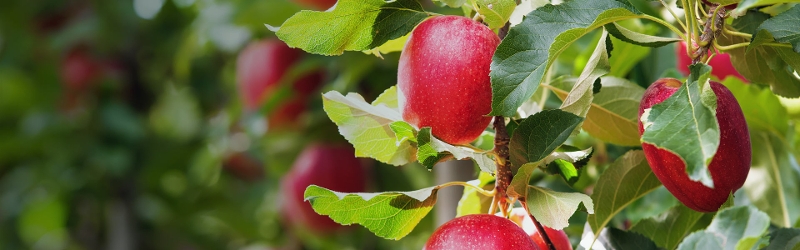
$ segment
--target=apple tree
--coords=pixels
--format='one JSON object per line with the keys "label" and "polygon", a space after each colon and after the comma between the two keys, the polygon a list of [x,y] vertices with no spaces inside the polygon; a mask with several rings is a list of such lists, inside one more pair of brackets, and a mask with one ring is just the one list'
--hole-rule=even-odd
{"label": "apple tree", "polygon": [[[572,244],[583,248],[644,249],[704,249],[797,248],[800,235],[800,169],[797,162],[797,102],[800,92],[800,7],[796,1],[736,0],[681,0],[677,1],[611,0],[526,1],[498,0],[438,0],[433,5],[412,0],[341,0],[324,11],[301,10],[278,25],[266,27],[289,46],[313,54],[340,57],[353,53],[369,53],[381,58],[400,52],[396,78],[383,78],[392,85],[370,100],[355,92],[325,91],[320,98],[326,115],[355,150],[354,155],[396,166],[415,165],[431,169],[446,161],[470,159],[476,164],[476,181],[450,182],[421,189],[372,193],[346,192],[322,185],[309,185],[303,195],[315,212],[343,225],[358,224],[381,238],[397,240],[408,235],[436,204],[439,191],[452,186],[465,186],[456,220],[478,221],[484,213],[512,219],[521,211],[542,240],[539,248],[564,249],[561,233],[571,234]],[[427,246],[432,249],[443,244],[438,235],[451,232],[447,223],[434,233]],[[520,229],[474,231],[475,239]],[[454,227],[473,228],[466,221]],[[428,11],[438,5],[441,13]]]}

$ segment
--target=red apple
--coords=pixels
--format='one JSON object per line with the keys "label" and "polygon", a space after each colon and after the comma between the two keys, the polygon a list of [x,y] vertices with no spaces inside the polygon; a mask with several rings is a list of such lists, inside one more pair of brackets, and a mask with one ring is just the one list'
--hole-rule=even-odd
{"label": "red apple", "polygon": [[89,87],[92,82],[96,81],[101,70],[100,64],[83,48],[75,48],[70,51],[63,60],[60,73],[62,81],[70,92],[80,92]]}
{"label": "red apple", "polygon": [[[540,249],[550,249],[544,240],[544,239],[536,227],[533,220],[524,208],[514,208],[512,211],[509,219],[519,225],[531,238]],[[543,226],[547,234],[554,246],[556,250],[573,250],[572,246],[566,233],[562,230],[557,230]]]}
{"label": "red apple", "polygon": [[[709,61],[709,65],[713,68],[711,74],[720,80],[724,80],[727,76],[734,76],[746,82],[748,81],[735,69],[730,60],[730,55],[726,53],[718,53]],[[686,52],[687,46],[686,42],[679,42],[677,53],[677,67],[679,71],[685,75],[689,75],[689,65],[691,65],[692,60]]]}
{"label": "red apple", "polygon": [[326,10],[333,6],[333,5],[337,3],[337,0],[293,0],[297,3],[301,5],[311,7],[316,10]]}
{"label": "red apple", "polygon": [[[673,153],[646,143],[642,145],[647,160],[655,175],[676,198],[688,207],[701,212],[710,212],[717,211],[722,204],[726,201],[730,193],[735,191],[741,187],[745,181],[751,165],[751,150],[749,132],[741,108],[731,92],[723,85],[717,82],[711,81],[710,86],[717,97],[716,117],[719,124],[720,136],[719,147],[708,168],[714,184],[714,188],[705,187],[702,183],[690,180],[686,171],[684,161]],[[639,119],[645,110],[669,98],[682,84],[679,80],[671,78],[663,78],[655,82],[647,89],[642,98],[639,110]],[[642,134],[644,130],[641,121],[639,121],[639,133]]]}
{"label": "red apple", "polygon": [[[268,39],[249,44],[239,55],[237,59],[237,76],[241,98],[244,103],[245,109],[252,112],[258,109],[266,102],[266,98],[275,93],[279,85],[280,81],[304,53],[299,50],[290,48],[280,40],[274,39]],[[283,127],[291,125],[307,109],[306,104],[312,93],[319,88],[323,80],[323,73],[318,70],[301,77],[292,84],[292,97],[275,108],[269,116],[270,127]]]}
{"label": "red apple", "polygon": [[413,30],[401,54],[398,69],[398,86],[406,98],[401,108],[404,120],[417,127],[431,127],[433,136],[451,144],[466,144],[477,138],[491,121],[491,117],[485,115],[491,111],[491,85],[489,76],[491,60],[495,50],[500,41],[497,35],[484,25],[468,18],[457,16],[437,16],[423,21]]}
{"label": "red apple", "polygon": [[463,249],[467,250],[478,249],[510,250],[539,249],[525,232],[518,226],[508,219],[498,216],[486,214],[474,214],[456,218],[442,225],[436,229],[427,242],[424,249],[429,250],[450,249]]}
{"label": "red apple", "polygon": [[311,206],[311,204],[304,201],[304,193],[306,188],[313,184],[338,192],[364,192],[366,179],[365,169],[360,160],[356,158],[354,149],[349,145],[328,145],[316,144],[308,147],[299,155],[288,174],[282,178],[281,187],[281,194],[284,199],[282,210],[289,223],[319,233],[331,233],[343,228],[328,217],[316,213]]}

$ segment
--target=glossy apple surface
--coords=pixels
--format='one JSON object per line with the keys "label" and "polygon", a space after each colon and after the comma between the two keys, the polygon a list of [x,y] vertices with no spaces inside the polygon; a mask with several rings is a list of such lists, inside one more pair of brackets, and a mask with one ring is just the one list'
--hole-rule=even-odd
{"label": "glossy apple surface", "polygon": [[459,249],[470,250],[474,249],[515,250],[539,249],[525,232],[518,226],[508,219],[498,216],[486,214],[474,214],[456,218],[442,225],[433,232],[425,246],[424,250],[450,250]]}
{"label": "glossy apple surface", "polygon": [[[729,53],[719,53],[712,58],[709,62],[709,64],[712,68],[711,74],[720,80],[724,80],[726,77],[731,76],[737,77],[743,81],[748,82],[734,67],[731,62]],[[679,42],[677,53],[677,67],[679,71],[685,75],[689,75],[689,65],[691,65],[692,60],[686,53],[687,46],[686,42]]]}
{"label": "glossy apple surface", "polygon": [[[716,117],[719,124],[720,136],[720,142],[716,153],[708,167],[714,184],[714,188],[705,187],[702,183],[690,180],[685,169],[685,163],[676,155],[670,152],[645,143],[642,146],[647,160],[654,173],[667,189],[680,201],[688,207],[701,212],[715,212],[727,200],[728,195],[741,187],[746,179],[751,165],[751,152],[750,139],[746,122],[738,102],[727,88],[718,82],[711,81],[710,85],[717,97]],[[664,78],[658,80],[649,87],[644,94],[639,109],[639,119],[645,110],[669,98],[683,84],[679,80],[671,78]],[[643,126],[639,120],[639,134],[643,134]]]}
{"label": "glossy apple surface", "polygon": [[[514,208],[512,211],[509,219],[518,224],[531,238],[540,249],[549,249],[543,237],[536,227],[532,219],[525,210],[524,208]],[[544,226],[546,232],[556,250],[573,250],[572,246],[566,233],[562,230],[557,230]]]}
{"label": "glossy apple surface", "polygon": [[439,16],[425,20],[413,30],[401,54],[398,69],[398,88],[404,93],[405,101],[401,106],[403,119],[418,128],[431,127],[433,135],[446,142],[453,144],[466,144],[476,139],[489,124],[491,117],[485,115],[491,111],[491,85],[489,76],[491,59],[500,40],[492,31],[485,26],[468,18],[455,16]]}
{"label": "glossy apple surface", "polygon": [[337,3],[337,0],[293,0],[297,3],[303,6],[307,6],[320,11],[326,10],[333,6],[333,5]]}
{"label": "glossy apple surface", "polygon": [[[236,72],[240,95],[246,109],[251,112],[257,110],[265,103],[267,98],[277,91],[280,81],[290,69],[303,55],[302,51],[290,48],[280,40],[274,39],[268,39],[249,44],[239,55],[237,59],[237,68]],[[323,73],[318,70],[303,76],[292,83],[290,98],[276,107],[269,115],[270,127],[284,127],[293,123],[307,108],[307,101],[323,82]]]}
{"label": "glossy apple surface", "polygon": [[328,217],[316,213],[308,202],[304,201],[304,193],[306,188],[313,184],[338,192],[364,192],[366,179],[365,170],[361,161],[355,157],[355,152],[351,145],[330,145],[316,144],[308,147],[298,156],[289,173],[281,179],[281,194],[284,200],[282,209],[283,213],[290,224],[319,233],[330,233],[343,228]]}

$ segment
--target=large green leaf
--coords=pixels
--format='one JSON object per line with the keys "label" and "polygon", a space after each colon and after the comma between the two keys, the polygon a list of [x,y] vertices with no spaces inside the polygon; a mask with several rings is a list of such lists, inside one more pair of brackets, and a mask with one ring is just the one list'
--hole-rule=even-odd
{"label": "large green leaf", "polygon": [[608,39],[608,33],[604,30],[597,45],[594,50],[588,62],[567,96],[564,98],[560,109],[564,111],[569,112],[581,117],[585,118],[592,104],[594,83],[602,76],[609,72],[608,54],[605,41]]}
{"label": "large green leaf", "polygon": [[[329,118],[339,127],[339,132],[355,147],[356,156],[373,158],[385,163],[399,166],[415,160],[416,150],[409,141],[398,137],[392,129],[393,122],[395,128],[403,128],[395,122],[402,122],[402,117],[397,109],[396,102],[396,87],[392,87],[386,90],[371,106],[360,95],[353,93],[344,96],[334,90],[323,94],[323,107]],[[386,106],[390,104],[395,106]]]}
{"label": "large green leaf", "polygon": [[573,130],[579,125],[583,118],[567,112],[557,109],[541,111],[522,121],[512,136],[510,141],[509,148],[511,161],[513,165],[513,169],[518,169],[523,165],[530,162],[537,162],[543,159],[549,155],[565,141]]}
{"label": "large green leaf", "polygon": [[472,159],[479,167],[483,172],[490,173],[494,173],[496,169],[496,164],[493,158],[486,152],[467,147],[452,145],[440,140],[432,135],[429,127],[420,129],[416,139],[418,150],[417,155],[418,161],[426,167],[431,168],[437,163],[447,159],[451,155],[456,159],[462,160],[467,159]]}
{"label": "large green leaf", "polygon": [[390,40],[398,38],[408,34],[419,23],[431,14],[424,11],[418,1],[410,0],[387,1],[381,0],[339,0],[332,11],[321,12],[304,10],[297,13],[283,23],[276,32],[277,36],[291,47],[297,47],[311,53],[326,55],[335,55],[342,54],[344,50],[355,51],[368,50],[377,47]]}
{"label": "large green leaf", "polygon": [[569,225],[569,219],[578,208],[582,202],[589,214],[594,213],[594,206],[592,200],[589,196],[582,193],[572,192],[559,192],[546,188],[537,186],[529,185],[527,193],[526,202],[529,212],[543,225],[557,230],[561,230]]}
{"label": "large green leaf", "polygon": [[800,21],[800,6],[796,5],[788,10],[763,22],[757,29],[753,41],[764,39],[773,40],[778,42],[791,44],[796,53],[800,53],[800,30],[796,29],[797,25]]}
{"label": "large green leaf", "polygon": [[800,3],[800,0],[741,0],[737,7],[733,12],[738,13],[742,13],[746,11],[748,9],[760,6],[763,6],[784,3]]}
{"label": "large green leaf", "polygon": [[720,138],[719,127],[716,117],[716,96],[709,86],[708,79],[711,67],[703,64],[696,64],[689,67],[691,72],[687,83],[682,84],[676,92],[670,97],[661,103],[655,105],[645,111],[641,118],[644,129],[641,139],[643,143],[647,143],[676,154],[686,163],[686,170],[691,180],[698,181],[709,187],[713,187],[713,181],[709,172],[708,167],[718,147]]}
{"label": "large green leaf", "polygon": [[405,236],[429,213],[436,201],[438,187],[432,187],[410,192],[360,193],[344,193],[336,192],[311,184],[304,193],[305,200],[310,202],[315,212],[328,216],[336,222],[344,225],[359,224],[365,227],[379,237],[390,239],[399,239]]}
{"label": "large green leaf", "polygon": [[713,214],[708,214],[695,211],[681,204],[672,208],[665,213],[653,218],[648,218],[639,222],[631,228],[631,231],[637,232],[650,238],[660,247],[668,249],[675,249],[682,240],[690,233],[707,227],[713,218]]}
{"label": "large green leaf", "polygon": [[535,10],[526,15],[522,23],[512,27],[495,52],[491,68],[491,74],[493,99],[491,115],[513,116],[520,105],[531,97],[538,87],[548,69],[558,55],[579,38],[592,30],[609,23],[638,17],[637,11],[625,1],[605,0],[576,0],[557,5],[546,5]]}
{"label": "large green leaf", "polygon": [[587,220],[593,232],[598,232],[609,223],[614,216],[631,203],[662,185],[655,176],[649,166],[642,151],[629,151],[621,157],[616,160],[599,178],[591,197],[597,205],[595,214],[589,216]]}
{"label": "large green leaf", "polygon": [[512,13],[517,5],[514,0],[474,0],[478,8],[477,12],[485,17],[484,18],[483,21],[487,24],[490,29],[496,29],[501,27],[505,25],[508,21]]}
{"label": "large green leaf", "polygon": [[589,226],[585,226],[580,245],[585,249],[626,249],[649,250],[656,250],[660,248],[650,239],[635,232],[621,230],[613,227],[604,228],[596,234],[600,236],[595,239],[595,234]]}
{"label": "large green leaf", "polygon": [[[586,132],[598,139],[615,144],[631,146],[640,145],[637,120],[639,103],[645,90],[640,86],[625,79],[614,77],[607,76],[599,78],[602,86],[600,92],[594,95],[591,108],[589,109],[582,127]],[[550,89],[561,99],[563,100],[571,89],[574,82],[574,78],[563,78],[546,86]]]}
{"label": "large green leaf", "polygon": [[718,212],[707,229],[703,231],[694,232],[685,238],[678,247],[678,249],[719,249],[723,250],[748,249],[752,249],[761,237],[766,233],[769,226],[769,217],[765,214],[752,207],[741,207],[735,207],[727,208]]}
{"label": "large green leaf", "polygon": [[770,234],[770,245],[764,250],[789,250],[787,249],[795,250],[800,249],[800,228],[781,228]]}

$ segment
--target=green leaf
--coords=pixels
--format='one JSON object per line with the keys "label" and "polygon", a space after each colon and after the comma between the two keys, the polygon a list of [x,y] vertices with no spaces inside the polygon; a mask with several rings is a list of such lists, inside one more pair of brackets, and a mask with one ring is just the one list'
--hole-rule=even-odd
{"label": "green leaf", "polygon": [[[465,215],[486,213],[489,209],[493,197],[483,195],[473,188],[465,187],[461,198],[456,209],[457,214],[456,217],[460,217]],[[467,182],[475,186],[487,189],[492,189],[495,179],[490,173],[480,172],[478,178],[478,179]]]}
{"label": "green leaf", "polygon": [[[708,0],[708,2],[714,3],[714,4],[726,6],[727,5],[735,4],[739,3],[740,0]],[[700,4],[702,4],[701,2]]]}
{"label": "green leaf", "polygon": [[[611,38],[614,49],[615,50],[611,52],[609,60],[610,66],[610,71],[609,75],[623,78],[627,76],[634,67],[649,54],[652,49],[649,47],[645,47],[622,41],[622,40],[613,37]],[[653,24],[645,24],[639,19],[631,19],[613,23],[616,25],[620,25],[635,32],[650,35],[656,34],[660,31],[659,27]]]}
{"label": "green leaf", "polygon": [[487,152],[479,151],[467,147],[451,145],[438,139],[431,134],[431,130],[428,126],[420,130],[417,137],[418,147],[418,153],[417,157],[419,162],[430,169],[437,163],[449,158],[447,156],[451,155],[456,159],[462,160],[467,159],[472,159],[479,167],[483,172],[494,173],[496,169],[496,163]]}
{"label": "green leaf", "polygon": [[444,4],[452,8],[457,8],[462,6],[468,1],[466,0],[431,0],[434,2],[439,2]]}
{"label": "green leaf", "polygon": [[297,47],[311,53],[326,55],[338,55],[346,51],[361,51],[375,48],[390,40],[398,38],[408,34],[419,23],[431,15],[423,10],[419,2],[412,0],[401,0],[388,2],[381,0],[339,0],[332,11],[321,12],[304,10],[297,13],[285,21],[276,32],[277,36],[291,47]]}
{"label": "green leaf", "polygon": [[403,140],[405,134],[397,136],[393,130],[403,127],[411,127],[406,124],[406,126],[400,125],[396,122],[402,122],[402,118],[396,106],[386,106],[387,102],[396,104],[396,87],[391,87],[380,96],[372,106],[359,95],[354,92],[344,96],[334,90],[323,94],[323,107],[329,118],[339,127],[339,132],[355,147],[356,156],[373,158],[382,162],[398,166],[415,160],[416,149],[411,145],[409,140]]}
{"label": "green leaf", "polygon": [[690,65],[691,73],[686,83],[682,84],[676,92],[670,97],[661,103],[655,105],[645,111],[641,118],[644,128],[641,141],[676,154],[686,163],[686,171],[692,181],[699,181],[709,187],[713,187],[713,181],[708,170],[708,166],[717,150],[720,138],[719,127],[716,117],[716,96],[707,83],[711,67],[701,64]]}
{"label": "green leaf", "polygon": [[[634,232],[621,230],[616,228],[608,227],[610,228],[603,228],[601,232],[598,233],[599,237],[594,241],[588,241],[594,239],[594,234],[589,227],[585,227],[582,239],[579,245],[587,249],[620,249],[655,250],[659,249],[654,242],[646,237]],[[603,247],[597,247],[598,245]]]}
{"label": "green leaf", "polygon": [[[732,49],[725,52],[730,55],[732,64],[737,71],[752,83],[769,85],[772,91],[776,94],[786,97],[800,97],[800,79],[794,76],[792,71],[788,66],[796,68],[800,68],[800,55],[787,48],[782,48],[760,45]],[[751,41],[739,36],[718,36],[717,41],[724,46],[740,43],[747,43]],[[763,43],[758,41],[753,42],[757,45]]]}
{"label": "green leaf", "polygon": [[525,199],[529,212],[543,225],[557,230],[561,230],[569,225],[569,219],[582,203],[590,214],[594,213],[594,206],[591,198],[583,193],[571,192],[559,192],[546,188],[537,186],[529,185]]}
{"label": "green leaf", "polygon": [[796,28],[800,20],[800,6],[797,5],[784,12],[764,21],[758,28],[755,33],[754,40],[760,39],[758,37],[766,36],[773,39],[778,42],[791,44],[795,53],[800,53],[800,30]]}
{"label": "green leaf", "polygon": [[579,125],[583,118],[561,110],[554,109],[540,112],[522,121],[511,138],[509,146],[509,151],[513,169],[517,169],[523,165],[530,162],[536,162],[545,158],[563,143],[569,136],[572,131]]}
{"label": "green leaf", "polygon": [[709,213],[708,214],[695,211],[681,204],[677,206],[673,207],[665,213],[653,218],[648,218],[639,222],[631,228],[631,231],[637,232],[651,239],[660,247],[668,249],[675,249],[682,240],[690,233],[707,227],[713,218],[713,214]]}
{"label": "green leaf", "polygon": [[[582,127],[585,131],[597,139],[616,144],[630,146],[640,145],[637,120],[639,104],[645,89],[638,85],[621,78],[607,76],[601,78],[602,87],[600,92],[595,95],[592,101],[592,106],[588,112]],[[563,100],[571,89],[575,79],[566,78],[554,82],[548,86],[559,98]]]}
{"label": "green leaf", "polygon": [[[593,86],[597,79],[609,72],[608,54],[606,48],[606,42],[598,42],[590,58],[569,94],[564,98],[560,109],[585,118],[592,104],[593,96]],[[608,33],[604,30],[599,41],[605,41],[608,37]]]}
{"label": "green leaf", "polygon": [[403,48],[410,35],[406,35],[404,36],[390,40],[379,46],[375,48],[368,50],[363,51],[364,53],[369,54],[373,54],[381,58],[382,58],[382,54],[387,54],[393,52],[397,52],[402,51]]}
{"label": "green leaf", "polygon": [[733,12],[736,13],[742,13],[754,7],[770,5],[784,3],[800,3],[800,0],[741,0],[737,7]]}
{"label": "green leaf", "polygon": [[477,13],[484,16],[484,21],[490,29],[496,29],[501,27],[505,25],[508,21],[512,13],[517,5],[515,0],[475,0],[475,2],[478,7]]}
{"label": "green leaf", "polygon": [[591,197],[597,204],[597,212],[589,216],[587,220],[593,231],[598,232],[609,223],[614,216],[631,203],[662,185],[655,176],[650,168],[642,151],[637,150],[628,152],[616,160],[604,173],[600,175]]}
{"label": "green leaf", "polygon": [[304,193],[305,200],[310,202],[313,209],[319,214],[328,216],[337,223],[344,225],[359,224],[365,227],[379,237],[396,240],[408,235],[420,221],[433,207],[437,198],[438,187],[431,187],[410,192],[360,193],[344,193],[336,192],[311,184]]}
{"label": "green leaf", "polygon": [[791,249],[793,250],[800,249],[800,228],[780,228],[771,233],[770,236],[771,239],[769,245],[764,250],[780,250]]}
{"label": "green leaf", "polygon": [[[547,173],[560,175],[567,183],[571,185],[575,184],[578,180],[580,172],[580,166],[585,165],[585,161],[591,156],[592,148],[589,148],[585,150],[554,152],[543,160],[543,162],[551,162],[542,169]],[[562,147],[558,149],[564,148]]]}
{"label": "green leaf", "polygon": [[769,217],[765,214],[752,207],[743,207],[739,206],[725,209],[718,212],[707,229],[703,231],[694,232],[684,239],[678,247],[678,249],[723,249],[727,250],[742,249],[751,249],[766,232],[769,225]]}
{"label": "green leaf", "polygon": [[605,28],[616,38],[629,43],[641,46],[652,47],[659,47],[664,46],[671,43],[681,41],[681,38],[662,37],[654,36],[633,31],[615,22],[610,24],[605,25]]}
{"label": "green leaf", "polygon": [[532,96],[556,57],[580,37],[599,27],[612,22],[639,17],[636,10],[625,1],[605,0],[576,0],[557,5],[546,5],[535,10],[526,15],[523,22],[511,28],[508,34],[498,47],[494,55],[490,73],[492,84],[492,111],[489,115],[513,117],[518,107]]}

